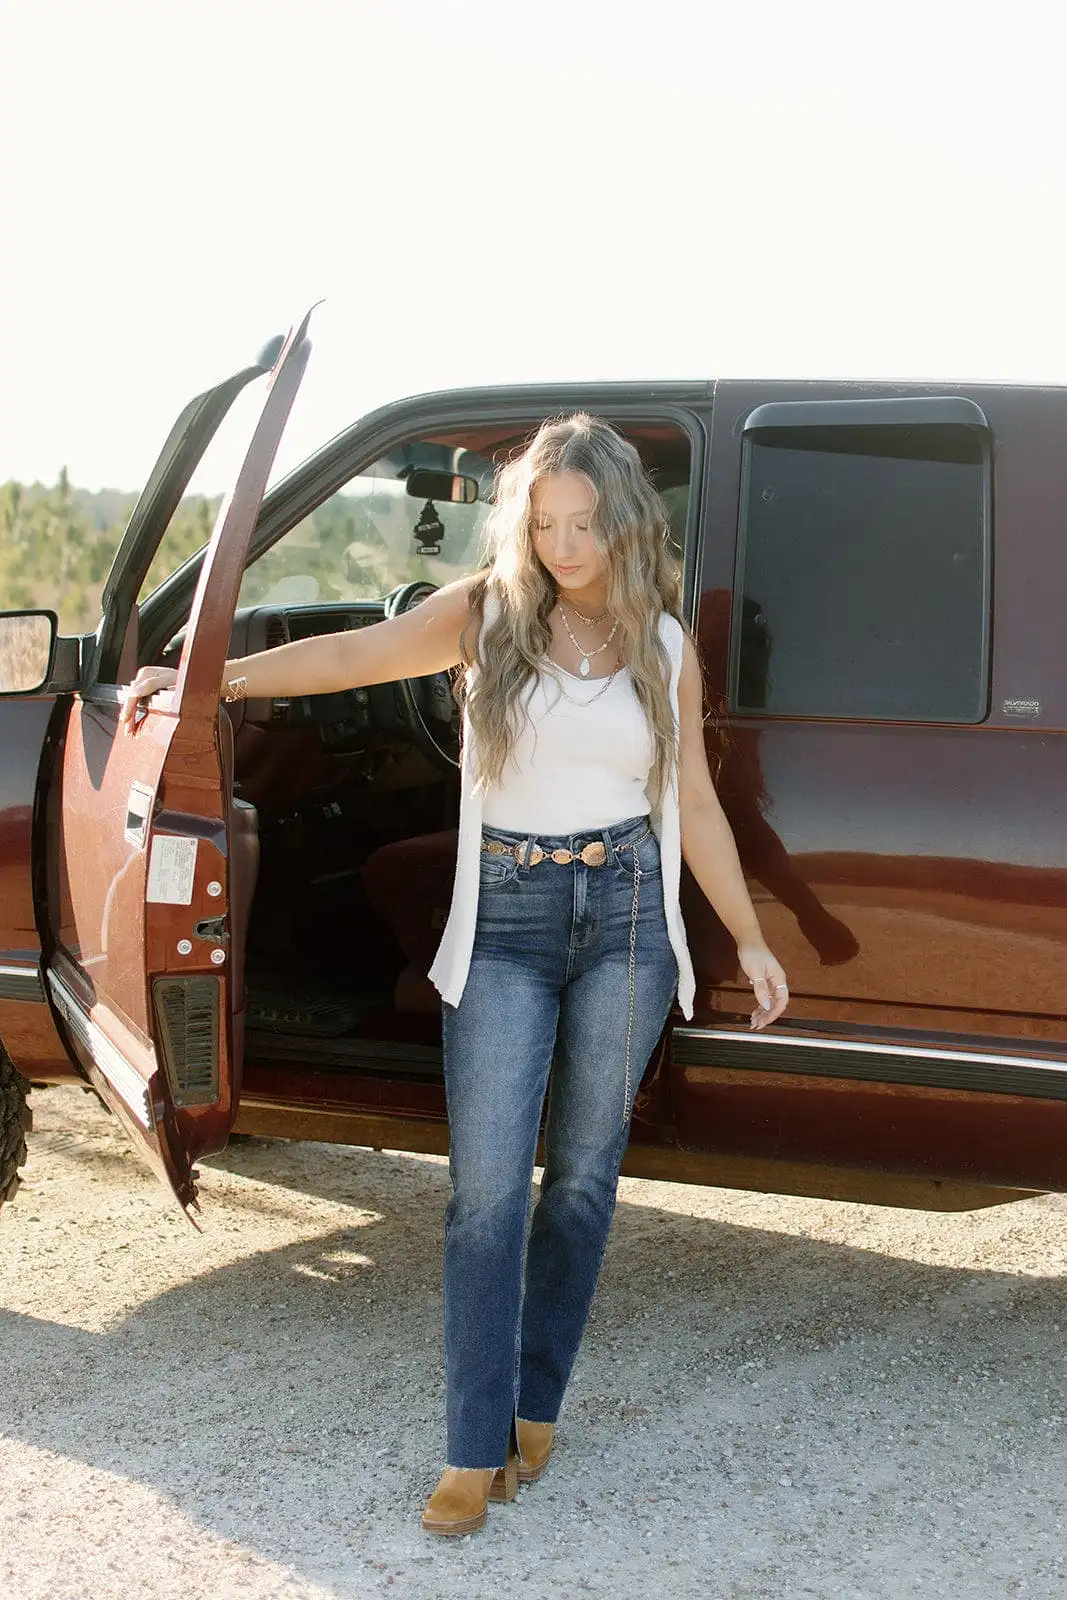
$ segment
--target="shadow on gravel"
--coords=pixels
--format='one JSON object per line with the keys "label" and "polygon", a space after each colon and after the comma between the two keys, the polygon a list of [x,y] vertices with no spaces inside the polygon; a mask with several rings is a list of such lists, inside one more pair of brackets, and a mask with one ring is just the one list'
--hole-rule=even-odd
{"label": "shadow on gravel", "polygon": [[[445,1574],[502,1548],[540,1560],[563,1527],[611,1526],[611,1561],[622,1571],[679,1569],[671,1594],[693,1594],[723,1534],[736,1539],[743,1515],[755,1524],[747,1564],[754,1585],[722,1594],[815,1592],[768,1575],[758,1523],[770,1519],[799,1559],[815,1555],[842,1515],[857,1542],[913,1502],[913,1537],[921,1536],[925,1477],[967,1496],[1010,1481],[1013,1494],[1039,1493],[1057,1448],[1049,1396],[1063,1375],[1065,1280],[924,1265],[873,1251],[624,1203],[619,1206],[597,1304],[559,1432],[560,1452],[547,1479],[495,1514],[478,1541],[432,1543],[417,1531],[417,1513],[441,1463],[440,1250],[448,1174],[443,1164],[359,1150],[341,1151],[257,1141],[236,1146],[210,1165],[360,1208],[367,1218],[309,1242],[255,1255],[160,1295],[103,1336],[28,1317],[0,1313],[0,1343],[9,1375],[0,1403],[3,1433],[152,1486],[200,1525],[344,1597],[376,1593],[388,1570]],[[555,1588],[546,1565],[538,1594],[606,1585],[603,1551],[579,1546],[569,1580]]]}

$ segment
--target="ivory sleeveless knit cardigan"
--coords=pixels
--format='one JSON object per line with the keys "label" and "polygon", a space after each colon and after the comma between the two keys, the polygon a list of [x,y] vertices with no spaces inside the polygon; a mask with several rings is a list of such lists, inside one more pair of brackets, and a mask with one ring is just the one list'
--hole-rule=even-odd
{"label": "ivory sleeveless knit cardigan", "polygon": [[[443,935],[429,975],[446,1004],[458,1005],[465,987],[475,935],[479,889],[482,822],[482,790],[475,782],[475,761],[469,722],[464,712],[458,851],[452,902]],[[695,980],[680,908],[681,840],[677,772],[673,771],[662,806],[651,814],[651,826],[660,843],[662,885],[668,934],[678,965],[678,1002],[686,1019],[693,1015]],[[678,730],[678,689],[683,656],[684,633],[676,619],[663,612],[658,627],[670,661],[669,697]],[[487,594],[483,630],[497,614],[495,598]]]}

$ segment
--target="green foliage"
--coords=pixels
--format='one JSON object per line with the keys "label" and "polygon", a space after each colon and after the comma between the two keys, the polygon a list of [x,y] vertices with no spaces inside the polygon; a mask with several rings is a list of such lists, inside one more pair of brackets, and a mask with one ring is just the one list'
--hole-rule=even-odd
{"label": "green foliage", "polygon": [[148,570],[139,598],[149,594],[192,555],[208,543],[213,532],[219,501],[190,496],[181,502],[164,535]]}
{"label": "green foliage", "polygon": [[[441,585],[475,568],[485,506],[442,503],[435,508],[443,529],[439,555],[420,555],[414,532],[422,507],[396,480],[358,477],[310,513],[245,572],[239,600],[241,606],[272,602],[338,601],[383,596],[399,584],[418,579]],[[101,593],[137,497],[110,490],[91,493],[71,487],[66,470],[61,469],[55,486],[0,484],[0,610],[43,608],[57,611],[62,633],[92,632],[99,620]],[[142,599],[210,540],[221,501],[192,496],[182,500],[161,540],[141,590]]]}
{"label": "green foliage", "polygon": [[[55,486],[23,485],[12,480],[0,486],[0,610],[45,608],[57,611],[63,633],[91,632],[99,617],[101,591],[137,496],[106,490],[96,495],[72,488],[65,468],[61,468]],[[144,592],[154,587],[210,537],[217,503],[191,496],[180,503],[150,569]]]}

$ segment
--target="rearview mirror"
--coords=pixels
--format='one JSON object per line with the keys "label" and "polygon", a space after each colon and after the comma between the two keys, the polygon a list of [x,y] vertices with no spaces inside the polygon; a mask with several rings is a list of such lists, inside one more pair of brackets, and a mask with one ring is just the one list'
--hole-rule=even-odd
{"label": "rearview mirror", "polygon": [[427,469],[413,469],[407,476],[405,481],[408,494],[423,500],[446,501],[451,503],[472,504],[477,502],[479,495],[479,485],[477,479],[443,471]]}
{"label": "rearview mirror", "polygon": [[39,690],[48,682],[51,670],[58,625],[56,614],[49,611],[25,611],[0,614],[0,694],[28,694]]}

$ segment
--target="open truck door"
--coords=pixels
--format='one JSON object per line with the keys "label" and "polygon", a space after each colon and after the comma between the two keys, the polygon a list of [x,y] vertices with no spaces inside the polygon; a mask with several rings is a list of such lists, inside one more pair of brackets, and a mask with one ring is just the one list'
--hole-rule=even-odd
{"label": "open truck door", "polygon": [[[264,405],[234,487],[223,502],[199,577],[173,692],[156,696],[130,726],[121,724],[121,674],[129,678],[132,603],[164,528],[135,511],[105,592],[102,628],[86,650],[79,688],[58,702],[40,803],[47,917],[43,963],[47,994],[86,1074],[184,1208],[196,1203],[195,1159],[223,1148],[237,1112],[242,1066],[244,989],[243,954],[258,858],[255,811],[233,796],[233,737],[218,697],[248,545],[275,454],[309,355],[306,318],[283,344],[271,370]],[[238,389],[268,368],[259,364],[191,403],[167,443],[186,448],[185,484],[204,447],[188,449],[189,418],[216,396],[210,437]],[[164,454],[148,487],[163,485],[171,512],[185,487]]]}

